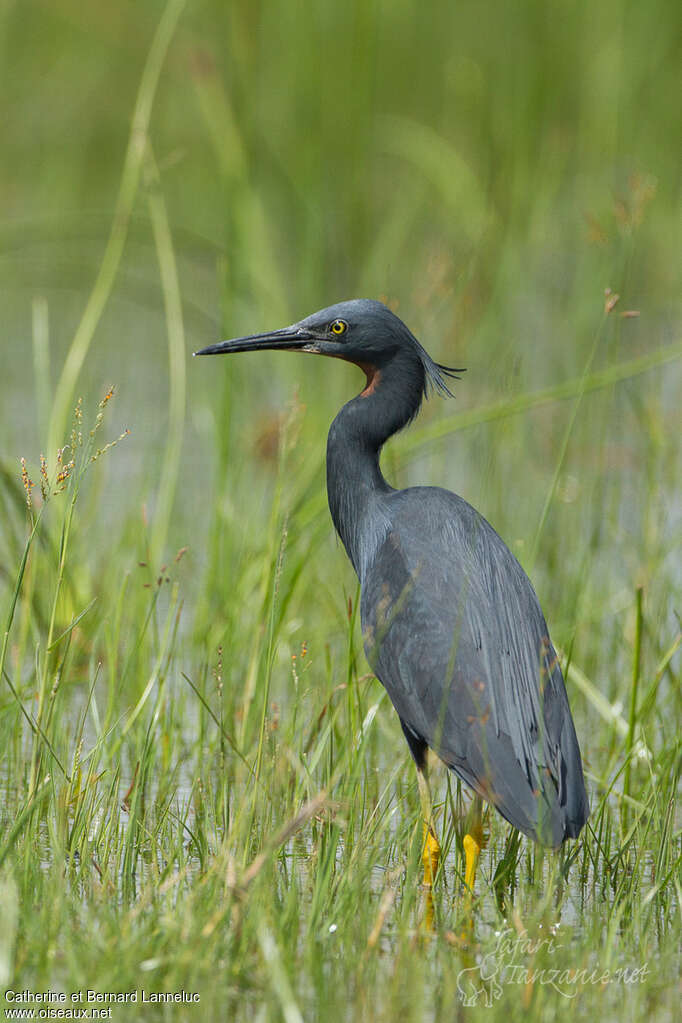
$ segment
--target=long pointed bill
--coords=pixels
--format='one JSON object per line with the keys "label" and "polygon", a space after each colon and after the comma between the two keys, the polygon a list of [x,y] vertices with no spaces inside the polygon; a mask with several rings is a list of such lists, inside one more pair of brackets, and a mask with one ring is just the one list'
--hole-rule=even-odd
{"label": "long pointed bill", "polygon": [[297,325],[265,333],[246,336],[219,342],[192,353],[196,356],[263,350],[300,350],[312,352],[320,352],[315,343],[325,339]]}

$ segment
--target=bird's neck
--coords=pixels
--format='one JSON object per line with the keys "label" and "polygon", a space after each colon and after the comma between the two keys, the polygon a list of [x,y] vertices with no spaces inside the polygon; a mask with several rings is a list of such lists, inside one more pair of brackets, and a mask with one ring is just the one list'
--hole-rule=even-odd
{"label": "bird's neck", "polygon": [[327,447],[327,491],[332,520],[360,580],[390,528],[386,507],[386,497],[394,491],[385,480],[380,468],[380,450],[387,439],[410,422],[419,409],[424,391],[423,369],[418,361],[395,358],[379,368],[363,365],[367,378],[366,388],[342,408],[333,422],[329,432]]}

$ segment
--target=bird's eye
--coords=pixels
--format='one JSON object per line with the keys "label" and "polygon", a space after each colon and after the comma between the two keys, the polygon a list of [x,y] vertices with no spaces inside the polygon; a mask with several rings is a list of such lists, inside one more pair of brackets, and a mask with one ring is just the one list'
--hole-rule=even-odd
{"label": "bird's eye", "polygon": [[340,319],[335,319],[330,325],[330,332],[336,335],[341,335],[346,332],[348,325],[344,320]]}

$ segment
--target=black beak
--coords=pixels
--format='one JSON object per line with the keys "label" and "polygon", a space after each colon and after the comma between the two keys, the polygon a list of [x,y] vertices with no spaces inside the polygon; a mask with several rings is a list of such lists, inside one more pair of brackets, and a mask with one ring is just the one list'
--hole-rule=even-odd
{"label": "black beak", "polygon": [[193,353],[195,355],[204,355],[263,350],[282,350],[289,351],[300,350],[318,353],[321,351],[316,343],[325,340],[324,335],[319,335],[297,325],[264,333],[245,336],[215,343]]}

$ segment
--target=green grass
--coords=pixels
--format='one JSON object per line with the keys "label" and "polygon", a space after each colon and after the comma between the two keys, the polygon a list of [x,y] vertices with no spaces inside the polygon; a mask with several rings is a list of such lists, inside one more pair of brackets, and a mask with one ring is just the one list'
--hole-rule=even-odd
{"label": "green grass", "polygon": [[[0,80],[9,110],[0,285],[3,297],[3,447],[0,464],[0,990],[196,993],[200,1003],[112,1005],[112,1019],[557,1019],[674,1019],[679,997],[682,831],[680,825],[680,411],[682,336],[678,130],[679,8],[609,0],[606,4],[436,5],[431,19],[417,5],[319,4],[305,16],[283,3],[147,3],[86,14],[61,1],[9,6],[0,31]],[[188,352],[221,336],[277,326],[341,297],[385,295],[439,360],[468,367],[454,404],[431,400],[413,428],[387,446],[383,468],[395,485],[436,481],[457,490],[489,517],[533,577],[562,659],[586,768],[593,812],[580,840],[556,856],[544,853],[492,816],[472,911],[462,896],[461,824],[468,797],[452,777],[434,769],[438,828],[445,854],[434,892],[434,931],[425,934],[417,782],[394,712],[361,653],[356,581],[331,528],[324,491],[324,433],[336,409],[359,385],[355,371],[331,361],[274,356],[189,361]],[[492,1006],[463,1007],[460,992],[484,973]],[[35,485],[28,509],[19,457]]]}

